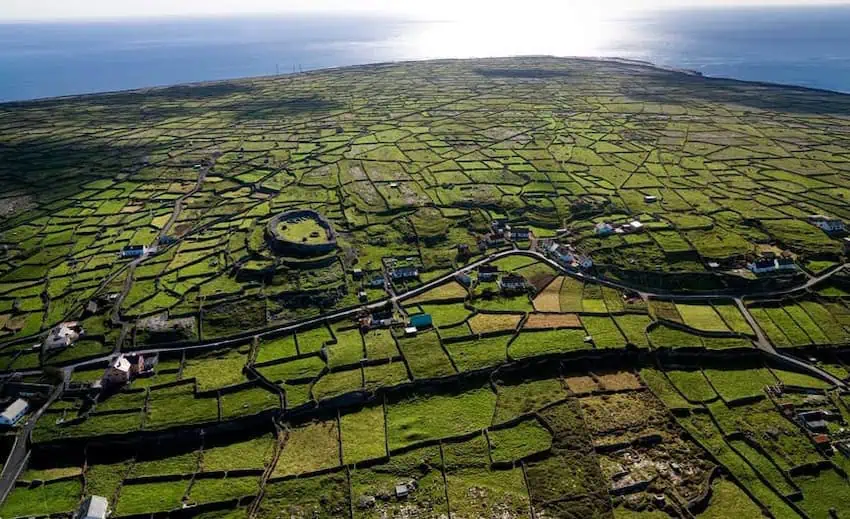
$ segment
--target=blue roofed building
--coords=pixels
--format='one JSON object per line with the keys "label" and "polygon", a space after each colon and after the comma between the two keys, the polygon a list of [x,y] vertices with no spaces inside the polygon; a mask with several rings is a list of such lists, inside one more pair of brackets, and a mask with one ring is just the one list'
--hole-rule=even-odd
{"label": "blue roofed building", "polygon": [[431,327],[433,324],[432,316],[429,314],[417,314],[410,317],[410,326],[420,329]]}

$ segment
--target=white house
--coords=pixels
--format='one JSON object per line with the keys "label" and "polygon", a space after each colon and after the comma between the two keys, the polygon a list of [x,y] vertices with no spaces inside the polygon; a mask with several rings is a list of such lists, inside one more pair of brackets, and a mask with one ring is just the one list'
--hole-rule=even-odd
{"label": "white house", "polygon": [[18,423],[26,414],[29,409],[29,404],[24,400],[19,398],[7,407],[0,415],[0,425],[12,426]]}
{"label": "white house", "polygon": [[764,273],[773,272],[777,270],[778,268],[776,259],[768,258],[764,258],[756,260],[752,263],[748,264],[747,267],[750,271],[757,274]]}
{"label": "white house", "polygon": [[627,225],[630,227],[631,232],[639,232],[643,230],[644,226],[644,224],[639,221],[636,220],[631,222]]}
{"label": "white house", "polygon": [[153,368],[153,363],[146,363],[144,357],[141,355],[126,357],[123,355],[118,355],[106,369],[102,378],[102,382],[104,386],[117,385],[122,385],[127,383],[134,377],[141,374],[146,373]]}
{"label": "white house", "polygon": [[82,335],[83,329],[76,320],[62,323],[51,330],[43,344],[43,349],[48,350],[66,348],[72,345]]}
{"label": "white house", "polygon": [[105,519],[108,512],[108,502],[106,498],[101,496],[93,495],[85,499],[79,509],[74,519]]}

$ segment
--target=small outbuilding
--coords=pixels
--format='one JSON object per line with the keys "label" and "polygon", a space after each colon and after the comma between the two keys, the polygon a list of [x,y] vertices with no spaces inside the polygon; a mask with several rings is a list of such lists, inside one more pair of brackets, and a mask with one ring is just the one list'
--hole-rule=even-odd
{"label": "small outbuilding", "polygon": [[425,313],[421,314],[418,314],[411,316],[409,322],[410,326],[420,329],[431,327],[433,324],[432,315]]}
{"label": "small outbuilding", "polygon": [[418,332],[418,329],[414,326],[409,326],[404,329],[404,334],[409,337],[416,336]]}
{"label": "small outbuilding", "polygon": [[19,398],[9,405],[0,415],[0,425],[11,426],[15,425],[25,416],[29,409],[29,405],[27,401]]}
{"label": "small outbuilding", "polygon": [[640,232],[644,230],[644,224],[641,222],[636,220],[631,222],[628,225],[630,232]]}
{"label": "small outbuilding", "polygon": [[396,485],[395,489],[395,493],[396,497],[400,499],[405,498],[411,493],[410,485],[404,484],[399,484],[401,485]]}
{"label": "small outbuilding", "polygon": [[466,273],[460,273],[455,276],[456,281],[465,287],[470,287],[472,283],[472,278]]}
{"label": "small outbuilding", "polygon": [[77,519],[106,519],[108,512],[108,502],[106,498],[101,496],[93,495],[86,498],[83,502],[74,518]]}

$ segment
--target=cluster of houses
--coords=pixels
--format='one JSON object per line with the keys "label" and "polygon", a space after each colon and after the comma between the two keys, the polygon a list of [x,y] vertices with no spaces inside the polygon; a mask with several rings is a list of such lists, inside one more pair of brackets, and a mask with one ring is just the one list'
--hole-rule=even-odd
{"label": "cluster of houses", "polygon": [[374,328],[389,328],[394,326],[399,323],[395,317],[392,305],[387,305],[383,308],[374,310],[370,313],[366,312],[361,313],[356,320],[358,321],[360,327],[364,332]]}
{"label": "cluster of houses", "polygon": [[778,256],[774,253],[770,252],[765,252],[759,257],[747,264],[747,269],[756,274],[761,274],[797,270],[797,266],[793,258],[790,254],[784,253]]}
{"label": "cluster of houses", "polygon": [[[501,293],[508,295],[521,293],[528,290],[529,285],[525,278],[520,275],[512,273],[501,273],[498,266],[491,264],[486,264],[478,267],[477,271],[479,283],[491,282],[495,281]],[[471,279],[468,275],[464,275],[465,279],[459,281],[467,286],[471,283]]]}
{"label": "cluster of houses", "polygon": [[[829,430],[829,422],[838,422],[843,424],[843,418],[837,410],[826,410],[816,404],[828,405],[829,401],[822,395],[812,395],[806,399],[807,409],[801,410],[793,403],[783,403],[780,407],[784,416],[798,424],[809,436],[816,447],[826,452],[832,449],[832,441]],[[786,389],[781,385],[768,387],[768,391],[772,394],[781,395]],[[836,442],[835,447],[846,455],[850,455],[850,449],[844,452],[846,445],[842,442]],[[810,408],[808,404],[813,404]]]}
{"label": "cluster of houses", "polygon": [[531,239],[533,232],[528,228],[509,225],[506,218],[496,218],[491,223],[491,231],[478,239],[478,245],[479,249],[482,253],[488,249],[495,249],[503,247],[510,241],[526,241]]}
{"label": "cluster of houses", "polygon": [[420,269],[416,266],[394,266],[393,262],[387,270],[387,277],[380,271],[364,272],[362,269],[356,268],[351,271],[352,276],[355,281],[361,281],[362,290],[358,293],[358,298],[360,302],[364,303],[368,301],[368,295],[365,290],[366,288],[375,289],[385,289],[387,284],[387,278],[393,283],[403,283],[418,280],[420,275]]}
{"label": "cluster of houses", "polygon": [[361,329],[365,331],[376,328],[389,328],[399,326],[404,326],[404,332],[405,336],[414,336],[421,330],[429,328],[433,326],[433,319],[431,315],[427,313],[423,313],[411,315],[407,321],[403,321],[396,319],[391,306],[386,309],[379,310],[369,314],[363,313],[357,320]]}
{"label": "cluster of houses", "polygon": [[819,409],[798,412],[793,403],[787,403],[782,405],[782,410],[785,415],[800,425],[809,435],[811,439],[818,448],[826,450],[831,447],[831,439],[829,433],[828,421],[836,420],[837,421],[841,420],[840,415],[827,410]]}
{"label": "cluster of houses", "polygon": [[563,267],[569,269],[580,269],[587,270],[593,267],[593,261],[589,256],[578,253],[572,245],[566,245],[558,243],[554,241],[550,241],[542,244],[542,250],[548,257],[556,262]]}
{"label": "cluster of houses", "polygon": [[622,225],[616,225],[606,222],[597,223],[594,228],[594,231],[597,236],[607,236],[613,234],[629,234],[641,232],[644,230],[644,224],[637,220],[632,221]]}

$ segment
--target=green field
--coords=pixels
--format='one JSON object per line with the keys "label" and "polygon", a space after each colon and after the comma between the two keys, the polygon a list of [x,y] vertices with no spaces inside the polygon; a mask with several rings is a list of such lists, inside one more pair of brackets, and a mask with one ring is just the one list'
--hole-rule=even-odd
{"label": "green field", "polygon": [[276,228],[276,233],[282,238],[288,241],[296,243],[304,243],[310,245],[322,244],[328,242],[328,235],[326,229],[313,219],[304,217],[306,218],[292,219],[279,222]]}
{"label": "green field", "polygon": [[[265,519],[429,517],[503,518],[757,517],[763,509],[778,519],[846,513],[848,463],[840,452],[823,454],[790,410],[824,410],[831,441],[845,438],[850,399],[804,364],[813,362],[842,378],[850,372],[850,286],[841,234],[827,235],[807,219],[813,213],[850,221],[850,102],[845,94],[707,78],[630,62],[531,57],[397,63],[0,105],[0,370],[7,399],[24,394],[36,409],[63,380],[69,385],[41,414],[32,431],[29,464],[0,508],[0,518],[67,517],[90,494],[107,497],[113,517],[164,515]],[[328,221],[332,234],[313,218],[288,219],[275,228],[288,241],[312,246],[335,238],[337,248],[317,257],[282,253],[268,234],[272,218],[293,211],[313,211]],[[746,265],[768,251],[829,278],[811,281],[799,270],[755,274]],[[52,327],[77,320],[85,331],[71,346],[52,350],[43,344]],[[93,383],[122,377],[118,353],[132,360],[129,384],[103,388]],[[805,363],[791,372],[762,342],[762,332],[776,349]],[[121,256],[129,246],[157,247],[137,260]],[[10,432],[0,442],[0,456],[8,456],[15,438]]]}

